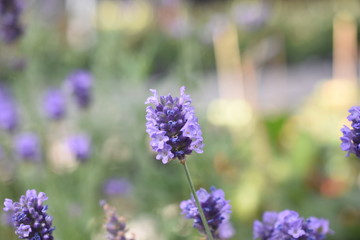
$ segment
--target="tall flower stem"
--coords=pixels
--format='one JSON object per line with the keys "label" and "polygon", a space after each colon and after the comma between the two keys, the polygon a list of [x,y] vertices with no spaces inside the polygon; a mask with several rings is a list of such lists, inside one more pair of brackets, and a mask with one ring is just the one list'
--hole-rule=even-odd
{"label": "tall flower stem", "polygon": [[201,219],[205,228],[205,230],[207,237],[208,240],[213,240],[212,234],[209,227],[208,223],[205,217],[205,215],[198,199],[190,174],[189,170],[186,163],[186,160],[180,160],[181,164],[183,165],[191,191],[196,203],[198,209],[200,214]]}

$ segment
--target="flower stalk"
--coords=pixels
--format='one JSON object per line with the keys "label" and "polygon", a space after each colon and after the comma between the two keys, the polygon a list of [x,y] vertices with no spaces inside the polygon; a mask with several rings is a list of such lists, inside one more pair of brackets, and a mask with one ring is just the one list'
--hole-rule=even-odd
{"label": "flower stalk", "polygon": [[190,174],[189,170],[186,163],[186,161],[185,159],[180,161],[184,168],[186,175],[191,191],[196,203],[198,209],[200,214],[201,219],[203,223],[207,237],[208,240],[213,240],[212,234],[210,230],[209,226],[204,213],[197,196]]}

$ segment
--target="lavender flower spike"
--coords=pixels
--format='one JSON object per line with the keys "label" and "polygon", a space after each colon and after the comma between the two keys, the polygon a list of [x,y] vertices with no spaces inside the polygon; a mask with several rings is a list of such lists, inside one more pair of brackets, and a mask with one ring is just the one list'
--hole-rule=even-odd
{"label": "lavender flower spike", "polygon": [[14,42],[15,41],[21,36],[23,32],[23,28],[20,22],[20,16],[22,12],[23,6],[23,0],[0,0],[0,36],[1,38],[4,42],[9,44]]}
{"label": "lavender flower spike", "polygon": [[24,133],[15,137],[15,149],[17,156],[24,160],[39,161],[41,156],[40,150],[39,141],[38,137],[34,134],[32,133]]}
{"label": "lavender flower spike", "polygon": [[285,210],[279,213],[275,212],[264,212],[262,221],[256,220],[253,225],[253,235],[254,239],[269,240],[280,240],[284,239],[289,240],[324,240],[328,234],[332,234],[333,232],[329,227],[329,221],[325,219],[320,219],[313,217],[306,219],[300,217],[298,213],[294,211],[290,210]]}
{"label": "lavender flower spike", "polygon": [[75,157],[78,161],[83,162],[87,160],[90,157],[91,153],[91,142],[90,138],[84,135],[76,135],[69,137],[68,142],[69,147],[71,151]]}
{"label": "lavender flower spike", "polygon": [[0,86],[0,110],[1,108],[0,115],[0,128],[1,128],[8,132],[13,132],[18,126],[18,113],[16,105],[12,96],[8,89],[2,86]]}
{"label": "lavender flower spike", "polygon": [[47,117],[52,120],[58,120],[62,119],[65,115],[66,111],[65,110],[65,97],[61,91],[57,89],[50,89],[45,93],[43,105],[44,111]]}
{"label": "lavender flower spike", "polygon": [[340,130],[343,134],[343,136],[339,139],[342,141],[341,148],[343,151],[347,151],[347,157],[352,153],[356,155],[359,159],[360,157],[360,106],[354,106],[349,109],[350,114],[347,118],[348,120],[352,122],[351,125],[352,129],[348,128],[350,127],[345,126]]}
{"label": "lavender flower spike", "polygon": [[[227,239],[232,237],[235,232],[229,220],[231,211],[231,206],[227,200],[225,200],[225,195],[223,190],[210,187],[211,192],[209,193],[204,189],[199,189],[196,193],[199,199],[201,206],[204,211],[205,217],[207,221],[214,239]],[[205,234],[205,229],[202,221],[200,215],[199,211],[196,205],[193,196],[191,199],[187,200],[181,202],[180,207],[182,211],[181,214],[185,214],[185,218],[194,219],[194,224],[192,225],[202,233]]]}
{"label": "lavender flower spike", "polygon": [[193,150],[198,153],[202,153],[204,144],[203,143],[202,133],[193,109],[190,96],[185,94],[185,87],[180,87],[180,97],[173,98],[170,94],[166,96],[162,96],[158,97],[157,91],[153,89],[149,89],[154,94],[146,100],[145,104],[151,104],[154,106],[147,106],[146,111],[146,131],[151,138],[150,144],[152,148],[157,154],[156,158],[166,164],[171,160],[177,158],[181,160],[185,159],[185,156],[191,154]]}
{"label": "lavender flower spike", "polygon": [[45,193],[41,192],[37,194],[36,190],[27,190],[25,195],[21,195],[19,202],[14,202],[10,199],[5,199],[3,211],[8,212],[12,215],[12,221],[13,225],[16,229],[15,233],[17,234],[20,239],[37,240],[53,240],[52,232],[56,229],[52,226],[52,217],[46,213],[48,206],[42,203],[48,199]]}
{"label": "lavender flower spike", "polygon": [[90,104],[92,99],[92,76],[90,72],[83,70],[78,70],[71,73],[66,82],[78,106],[83,109],[87,108]]}
{"label": "lavender flower spike", "polygon": [[116,209],[107,204],[105,201],[101,201],[100,204],[103,208],[106,215],[106,221],[104,225],[104,227],[108,233],[107,238],[109,240],[135,240],[135,235],[132,233],[128,233],[128,229],[126,227],[126,223],[125,218],[121,217],[119,217],[116,213]]}

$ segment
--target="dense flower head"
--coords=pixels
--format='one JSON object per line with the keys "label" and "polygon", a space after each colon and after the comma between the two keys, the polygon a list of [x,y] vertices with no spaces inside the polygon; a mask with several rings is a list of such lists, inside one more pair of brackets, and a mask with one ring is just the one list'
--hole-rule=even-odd
{"label": "dense flower head", "polygon": [[[208,224],[212,233],[214,239],[227,239],[233,236],[234,230],[230,222],[231,204],[230,206],[229,201],[225,200],[225,195],[223,190],[212,187],[210,188],[211,192],[209,194],[204,188],[199,189],[196,193]],[[199,211],[196,204],[195,200],[192,195],[192,198],[181,202],[180,207],[185,218],[194,219],[193,226],[201,232],[205,234],[205,230],[204,225],[201,219]]]}
{"label": "dense flower head", "polygon": [[18,157],[25,160],[29,160],[36,161],[40,160],[41,153],[40,152],[40,146],[38,136],[33,133],[23,133],[15,137],[15,151]]}
{"label": "dense flower head", "polygon": [[66,110],[66,102],[64,94],[59,90],[57,89],[49,89],[45,94],[43,104],[44,111],[46,115],[49,119],[55,120],[59,120],[61,119],[65,116]]}
{"label": "dense flower head", "polygon": [[7,88],[0,86],[0,110],[1,108],[0,115],[0,127],[6,131],[8,132],[12,132],[17,128],[18,124],[18,114],[16,105],[12,96]]}
{"label": "dense flower head", "polygon": [[150,104],[154,105],[146,107],[146,131],[151,138],[150,144],[152,148],[157,154],[156,158],[166,164],[171,160],[177,158],[180,160],[185,159],[185,156],[191,154],[193,150],[198,153],[202,153],[203,143],[202,133],[197,118],[191,105],[191,100],[190,96],[185,94],[185,87],[180,87],[180,97],[173,98],[170,94],[166,96],[162,96],[158,97],[156,90],[152,89],[150,91],[154,94],[146,100],[145,104]]}
{"label": "dense flower head", "polygon": [[84,135],[75,135],[68,138],[68,145],[72,153],[78,161],[83,162],[87,160],[90,157],[91,153],[91,142],[90,138]]}
{"label": "dense flower head", "polygon": [[360,157],[360,106],[354,106],[349,109],[350,115],[346,118],[353,123],[350,124],[352,128],[348,128],[350,127],[344,125],[344,126],[341,130],[342,134],[344,135],[340,138],[342,142],[341,146],[342,150],[346,151],[348,152],[346,156],[348,156],[352,153],[356,155],[359,159]]}
{"label": "dense flower head", "polygon": [[102,206],[104,210],[106,216],[106,220],[104,226],[104,227],[108,234],[107,235],[107,239],[110,240],[135,240],[135,235],[132,233],[128,233],[128,230],[126,224],[126,219],[123,217],[117,215],[116,210],[114,207],[112,207],[104,201],[99,202]]}
{"label": "dense flower head", "polygon": [[0,0],[0,36],[3,41],[7,43],[11,43],[15,41],[21,36],[23,32],[23,28],[20,22],[20,17],[23,7],[23,1],[21,0]]}
{"label": "dense flower head", "polygon": [[68,76],[67,84],[70,90],[70,91],[74,97],[77,104],[80,108],[86,108],[90,105],[92,98],[92,75],[90,72],[83,70],[77,70],[70,74],[69,78]]}
{"label": "dense flower head", "polygon": [[322,219],[314,217],[310,217],[306,219],[300,217],[296,211],[289,210],[285,210],[280,212],[265,212],[261,221],[256,220],[253,225],[253,239],[270,240],[296,240],[294,239],[303,240],[324,240],[328,234],[332,234],[333,232],[329,227],[329,221],[325,219]]}
{"label": "dense flower head", "polygon": [[33,240],[50,240],[54,239],[52,235],[53,230],[56,229],[52,225],[52,217],[46,213],[48,206],[42,203],[48,199],[45,193],[41,192],[37,194],[36,190],[27,190],[25,195],[21,195],[19,202],[15,202],[10,199],[5,199],[3,211],[8,212],[12,215],[12,224],[16,229],[15,233],[22,239]]}

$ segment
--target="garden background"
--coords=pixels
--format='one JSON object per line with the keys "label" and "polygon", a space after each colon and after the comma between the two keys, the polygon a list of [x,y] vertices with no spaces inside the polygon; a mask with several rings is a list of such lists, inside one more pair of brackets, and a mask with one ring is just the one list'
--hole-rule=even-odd
{"label": "garden background", "polygon": [[[106,239],[103,228],[104,214],[98,202],[104,199],[117,208],[118,213],[128,219],[129,227],[139,240],[145,239],[176,240],[201,238],[190,222],[180,215],[179,203],[191,196],[184,173],[176,160],[166,165],[156,160],[145,131],[145,99],[151,95],[149,89],[157,89],[160,95],[178,95],[179,87],[185,85],[191,96],[202,129],[205,145],[203,154],[194,154],[187,159],[196,188],[213,186],[224,189],[233,209],[231,219],[237,234],[231,239],[252,239],[252,224],[255,219],[260,219],[263,211],[297,210],[304,217],[314,216],[328,218],[335,233],[328,239],[351,240],[360,239],[360,163],[355,157],[346,158],[340,147],[340,129],[346,122],[347,110],[358,103],[358,95],[360,3],[355,0],[342,1],[330,0],[274,0],[270,1],[202,0],[183,1],[177,0],[146,1],[106,0],[27,0],[20,14],[24,32],[16,41],[0,43],[0,86],[10,91],[17,109],[19,123],[17,129],[9,133],[0,129],[0,199],[10,198],[17,199],[28,189],[35,189],[48,195],[49,213],[53,218],[55,240]],[[62,121],[53,121],[46,118],[43,109],[44,93],[50,86],[67,90],[66,79],[76,69],[88,70],[93,76],[92,102],[86,110],[79,109],[68,93],[66,116]],[[24,132],[32,132],[40,136],[41,156],[39,162],[20,159],[13,151],[14,138]],[[79,133],[91,137],[91,156],[87,161],[79,162],[70,153],[65,141],[68,136]],[[6,217],[3,213],[0,228],[0,239],[17,239],[12,228],[8,226]]]}

